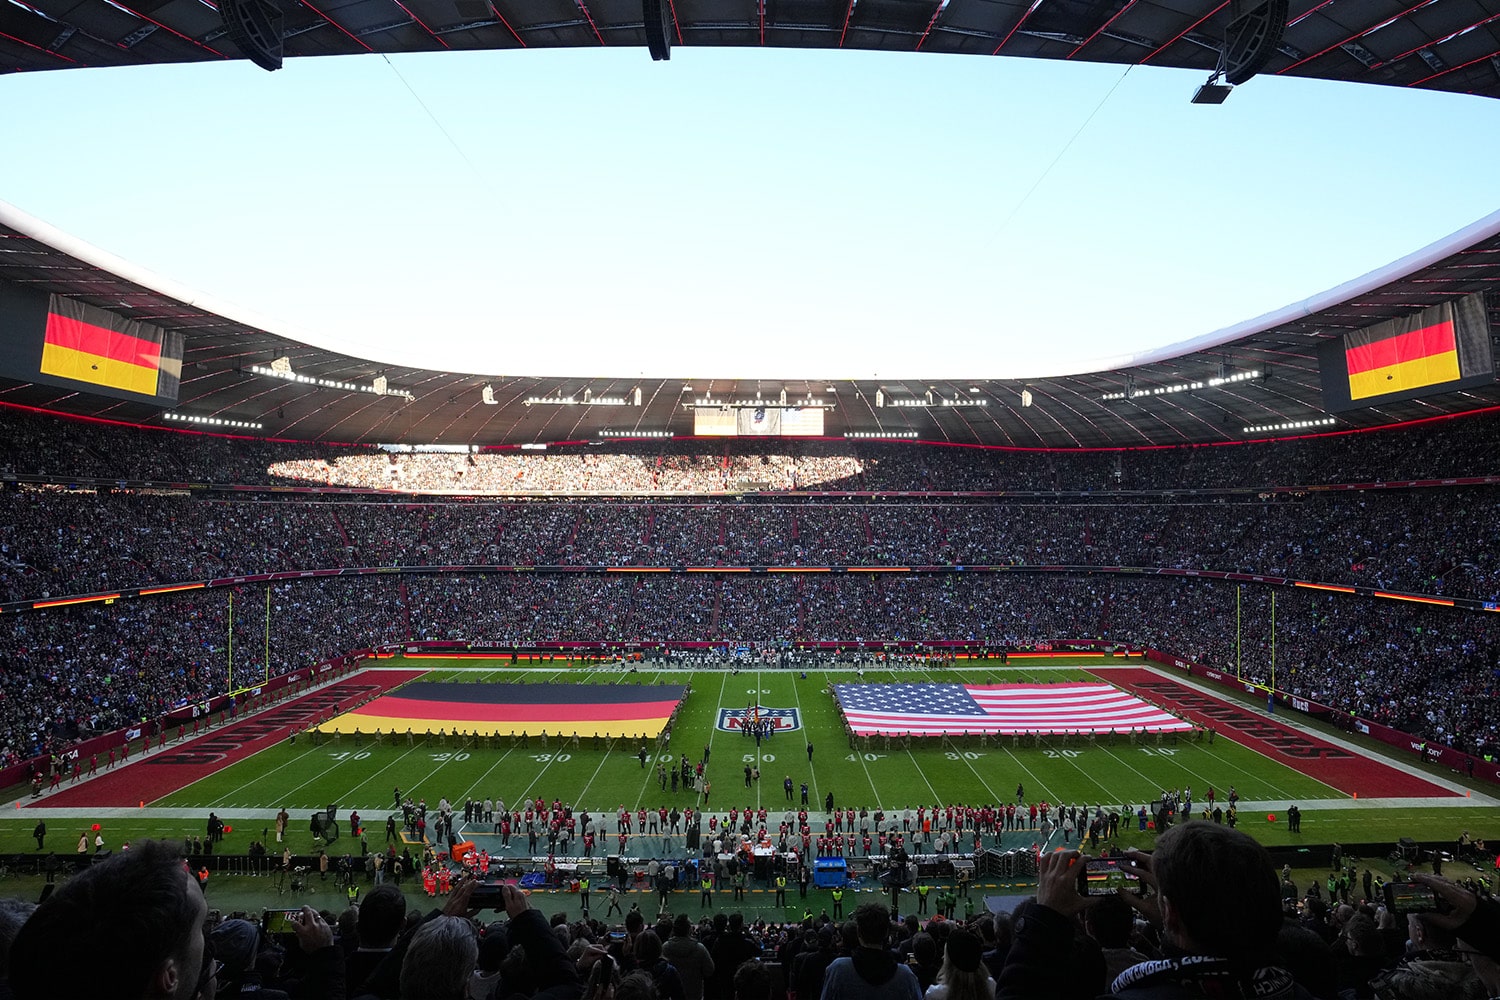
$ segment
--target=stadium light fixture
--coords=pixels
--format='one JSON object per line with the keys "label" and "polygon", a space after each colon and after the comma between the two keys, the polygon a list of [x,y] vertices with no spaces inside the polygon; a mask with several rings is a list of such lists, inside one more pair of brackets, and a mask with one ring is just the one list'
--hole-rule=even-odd
{"label": "stadium light fixture", "polygon": [[1270,433],[1291,430],[1299,430],[1336,425],[1337,420],[1333,416],[1299,421],[1289,421],[1273,424],[1249,426],[1244,427],[1243,434],[1251,434]]}
{"label": "stadium light fixture", "polygon": [[833,410],[837,408],[837,403],[810,396],[800,399],[789,399],[784,405],[773,400],[757,399],[746,399],[724,400],[707,396],[679,403],[680,407],[686,410],[703,408],[738,409],[814,409]]}
{"label": "stadium light fixture", "polygon": [[916,431],[879,431],[877,432],[845,432],[843,436],[847,439],[915,439],[918,435]]}
{"label": "stadium light fixture", "polygon": [[590,389],[584,389],[584,399],[579,399],[574,396],[536,396],[528,397],[524,402],[525,406],[540,405],[553,405],[572,406],[576,405],[597,406],[621,406],[630,405],[629,400],[624,397],[605,396],[594,397]]}
{"label": "stadium light fixture", "polygon": [[673,432],[664,430],[616,430],[605,428],[598,433],[601,438],[674,438]]}
{"label": "stadium light fixture", "polygon": [[202,426],[213,426],[226,427],[234,429],[259,430],[263,429],[263,423],[207,416],[166,411],[162,415],[163,419],[176,422]]}
{"label": "stadium light fixture", "polygon": [[343,391],[358,392],[365,392],[377,395],[398,397],[410,401],[414,399],[413,394],[407,390],[390,388],[384,376],[377,377],[371,385],[362,385],[338,380],[324,379],[295,373],[291,369],[287,358],[283,357],[273,362],[271,366],[252,365],[249,369],[250,373],[298,384],[303,384]]}
{"label": "stadium light fixture", "polygon": [[1191,103],[1197,105],[1218,105],[1223,104],[1233,89],[1232,85],[1221,82],[1222,74],[1216,71],[1205,83],[1198,88],[1191,99]]}
{"label": "stadium light fixture", "polygon": [[1127,399],[1137,399],[1199,391],[1204,389],[1218,388],[1267,378],[1267,373],[1260,369],[1251,369],[1235,373],[1231,375],[1223,374],[1221,368],[1221,375],[1202,381],[1188,381],[1150,388],[1137,388],[1132,378],[1127,380],[1126,390],[1101,394],[1100,402],[1109,402]]}

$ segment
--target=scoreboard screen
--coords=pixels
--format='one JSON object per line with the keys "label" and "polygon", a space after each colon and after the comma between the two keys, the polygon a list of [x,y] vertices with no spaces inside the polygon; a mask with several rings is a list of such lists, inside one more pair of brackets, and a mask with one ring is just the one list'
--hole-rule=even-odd
{"label": "scoreboard screen", "polygon": [[788,437],[821,436],[824,432],[824,413],[820,407],[786,407],[775,405],[762,406],[699,406],[694,408],[694,434],[702,436]]}
{"label": "scoreboard screen", "polygon": [[1327,342],[1319,350],[1320,371],[1325,409],[1329,412],[1348,411],[1406,398],[1426,396],[1489,383],[1495,378],[1488,317],[1482,294],[1477,294],[1430,307],[1416,314],[1387,321]]}

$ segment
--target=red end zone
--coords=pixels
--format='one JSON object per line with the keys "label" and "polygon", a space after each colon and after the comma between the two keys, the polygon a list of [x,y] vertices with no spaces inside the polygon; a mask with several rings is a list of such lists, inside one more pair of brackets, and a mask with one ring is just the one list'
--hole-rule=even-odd
{"label": "red end zone", "polygon": [[424,674],[422,670],[375,670],[359,674],[231,724],[199,738],[132,759],[130,763],[26,804],[41,807],[131,807],[161,798],[286,738],[292,729],[300,730],[325,717],[336,707],[346,707],[368,699]]}
{"label": "red end zone", "polygon": [[1173,710],[1200,725],[1211,726],[1227,737],[1287,766],[1351,795],[1370,797],[1439,797],[1459,794],[1431,782],[1291,728],[1233,702],[1222,700],[1144,668],[1099,668],[1092,673],[1132,693]]}

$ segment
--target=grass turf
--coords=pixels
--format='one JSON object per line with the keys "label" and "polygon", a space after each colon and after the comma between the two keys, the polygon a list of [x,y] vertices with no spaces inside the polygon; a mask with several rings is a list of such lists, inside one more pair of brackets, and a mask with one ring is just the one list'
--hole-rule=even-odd
{"label": "grass turf", "polygon": [[[774,814],[786,805],[781,779],[807,782],[814,815],[830,791],[839,807],[900,807],[922,803],[979,803],[1012,801],[1019,782],[1030,800],[1137,805],[1167,788],[1193,787],[1199,808],[1210,784],[1223,795],[1232,783],[1246,801],[1342,799],[1331,787],[1222,737],[1211,745],[1184,740],[1134,745],[1126,740],[1051,740],[1037,748],[1004,737],[981,747],[976,740],[886,747],[880,738],[851,748],[826,684],[854,680],[852,674],[771,670],[625,673],[560,662],[515,671],[484,662],[458,666],[424,659],[428,680],[485,681],[547,680],[602,684],[691,682],[693,689],[676,724],[669,748],[652,746],[656,758],[699,757],[710,747],[711,811],[764,805]],[[557,798],[591,810],[701,804],[698,793],[661,791],[654,766],[641,768],[636,741],[583,741],[577,746],[499,738],[466,745],[456,739],[375,744],[370,737],[304,738],[284,742],[149,804],[140,817],[113,817],[105,822],[108,842],[202,832],[202,819],[163,819],[160,807],[195,810],[252,809],[264,811],[264,819],[239,821],[222,850],[240,851],[268,825],[273,812],[284,805],[293,814],[293,850],[308,850],[307,816],[333,802],[342,822],[355,807],[379,840],[395,787],[434,806],[439,798]],[[1500,831],[1500,808],[1464,805],[1458,808],[1308,809],[1300,838],[1258,812],[1242,814],[1242,826],[1267,843],[1393,841],[1400,836],[1450,840],[1463,828],[1485,837]],[[1038,665],[972,667],[957,671],[866,671],[865,683],[952,680],[1007,682],[1094,679],[1081,670],[1054,659]],[[769,707],[797,707],[803,729],[777,736],[757,749],[752,739],[716,729],[719,708],[742,708],[752,698]],[[0,822],[0,851],[30,851],[32,820],[22,811]],[[55,820],[48,846],[70,852],[87,821]],[[1123,842],[1147,847],[1151,837],[1132,825]],[[761,782],[746,789],[743,768],[748,763],[761,768]],[[345,839],[335,849],[355,848],[356,841]]]}

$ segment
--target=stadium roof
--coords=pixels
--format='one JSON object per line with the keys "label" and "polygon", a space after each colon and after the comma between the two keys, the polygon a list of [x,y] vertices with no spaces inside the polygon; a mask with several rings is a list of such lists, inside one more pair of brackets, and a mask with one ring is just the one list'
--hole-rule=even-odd
{"label": "stadium roof", "polygon": [[[694,434],[694,401],[721,403],[814,399],[825,409],[825,435],[904,436],[950,444],[1031,447],[1127,447],[1245,440],[1247,427],[1276,427],[1292,434],[1324,416],[1317,349],[1332,337],[1476,292],[1485,292],[1491,330],[1500,333],[1500,211],[1406,258],[1303,302],[1185,343],[1124,359],[1112,370],[1035,380],[792,380],[589,378],[564,376],[486,376],[391,366],[302,344],[272,331],[265,325],[60,232],[0,202],[0,279],[89,303],[123,316],[183,332],[186,346],[177,414],[259,424],[265,436],[334,442],[497,445]],[[156,406],[0,378],[0,401],[93,417],[175,427]],[[1337,429],[1370,427],[1500,405],[1500,382],[1340,414]],[[285,357],[296,380],[252,372]],[[412,396],[375,394],[368,389],[383,374],[392,390]],[[567,345],[559,345],[558,369],[569,368]],[[1209,379],[1237,375],[1243,377],[1212,388]]]}
{"label": "stadium roof", "polygon": [[[671,0],[667,8],[673,45],[851,49],[1026,57],[1215,70],[1234,4],[1227,0]],[[1284,36],[1262,73],[1500,96],[1500,13],[1479,0],[1358,0],[1292,0]],[[283,0],[282,42],[287,57],[357,54],[571,47],[646,46],[642,0]],[[209,61],[241,57],[211,0],[111,0],[92,3],[13,0],[0,6],[0,72]]]}

